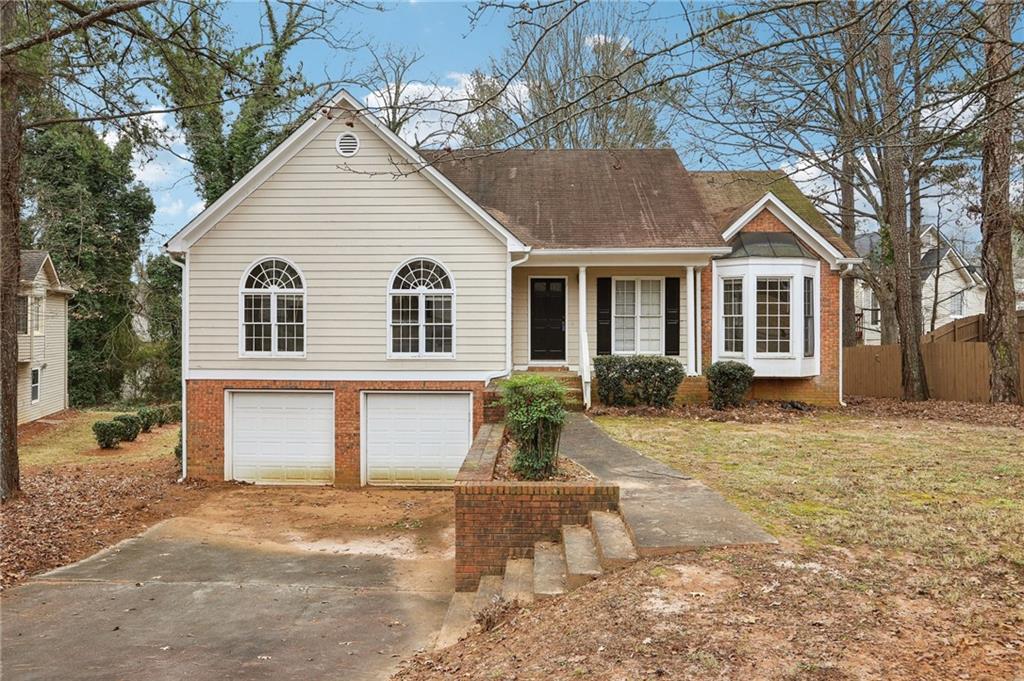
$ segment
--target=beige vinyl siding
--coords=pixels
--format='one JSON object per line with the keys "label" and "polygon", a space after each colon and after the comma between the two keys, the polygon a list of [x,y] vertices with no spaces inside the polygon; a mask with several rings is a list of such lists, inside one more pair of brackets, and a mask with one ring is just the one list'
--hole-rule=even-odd
{"label": "beige vinyl siding", "polygon": [[[49,281],[44,267],[37,276],[32,289],[34,295],[45,295],[43,314],[42,334],[32,335],[31,322],[29,333],[24,339],[29,342],[29,351],[24,362],[18,363],[18,424],[26,423],[66,409],[67,351],[67,296],[46,292]],[[40,369],[40,391],[39,400],[33,404],[31,400],[31,371],[34,367]]]}
{"label": "beige vinyl siding", "polygon": [[[191,370],[262,369],[301,371],[499,371],[505,367],[505,318],[507,253],[504,243],[418,172],[398,177],[392,161],[401,157],[362,122],[349,129],[340,119],[325,129],[195,244],[189,253],[189,365]],[[455,284],[455,359],[387,359],[386,325],[389,277],[402,262],[420,255],[436,259],[448,268]],[[253,261],[267,256],[283,256],[303,270],[307,294],[306,358],[239,357],[238,292],[240,278]],[[335,138],[342,131],[353,131],[360,137],[360,153],[345,159],[334,151]]]}
{"label": "beige vinyl siding", "polygon": [[529,317],[530,277],[563,277],[567,279],[567,316],[566,321],[567,339],[565,364],[571,367],[578,367],[579,357],[579,347],[578,326],[579,322],[578,283],[578,270],[574,268],[548,268],[516,267],[513,271],[512,315],[513,321],[513,364],[518,367],[530,364],[529,339]]}

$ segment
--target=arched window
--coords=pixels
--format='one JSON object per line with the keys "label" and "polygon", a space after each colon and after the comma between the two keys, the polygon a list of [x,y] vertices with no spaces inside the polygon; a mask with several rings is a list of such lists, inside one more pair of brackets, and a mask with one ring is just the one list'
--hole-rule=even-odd
{"label": "arched window", "polygon": [[405,263],[395,273],[389,285],[388,326],[389,355],[400,357],[451,357],[454,353],[454,286],[450,275],[440,263],[426,258],[418,258]]}
{"label": "arched window", "polygon": [[291,263],[279,258],[267,258],[254,263],[243,277],[240,290],[240,306],[242,323],[240,331],[240,343],[242,355],[301,356],[305,351],[305,287],[301,274]]}

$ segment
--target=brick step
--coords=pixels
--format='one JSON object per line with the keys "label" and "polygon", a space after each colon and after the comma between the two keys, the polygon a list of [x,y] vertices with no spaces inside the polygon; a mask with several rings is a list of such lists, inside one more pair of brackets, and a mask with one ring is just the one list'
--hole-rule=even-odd
{"label": "brick step", "polygon": [[556,596],[566,593],[566,566],[562,551],[558,544],[551,542],[538,542],[534,545],[533,574],[533,589],[536,599],[542,599]]}
{"label": "brick step", "polygon": [[590,516],[591,532],[601,566],[606,570],[616,570],[638,560],[638,555],[627,528],[621,516],[616,513],[607,511],[591,511]]}
{"label": "brick step", "polygon": [[603,573],[591,532],[588,528],[578,525],[562,525],[562,546],[566,568],[566,584],[568,589],[575,589],[600,576]]}
{"label": "brick step", "polygon": [[502,599],[509,602],[518,602],[522,604],[527,604],[534,601],[533,583],[534,577],[533,559],[517,559],[509,558],[506,563],[501,593]]}

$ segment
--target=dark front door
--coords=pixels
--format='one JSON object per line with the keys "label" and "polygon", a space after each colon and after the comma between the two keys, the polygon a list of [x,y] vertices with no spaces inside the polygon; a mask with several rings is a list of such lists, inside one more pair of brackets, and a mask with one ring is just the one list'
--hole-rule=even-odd
{"label": "dark front door", "polygon": [[535,278],[530,281],[530,336],[531,360],[548,361],[565,361],[566,355],[565,334],[566,288],[566,280],[561,278]]}

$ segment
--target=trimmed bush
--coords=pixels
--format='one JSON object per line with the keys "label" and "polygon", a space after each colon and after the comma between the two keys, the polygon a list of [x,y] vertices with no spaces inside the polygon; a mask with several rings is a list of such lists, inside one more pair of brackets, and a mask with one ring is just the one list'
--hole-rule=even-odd
{"label": "trimmed bush", "polygon": [[754,375],[754,369],[746,364],[735,361],[719,361],[710,365],[706,372],[712,407],[717,410],[742,406],[744,397],[751,386]]}
{"label": "trimmed bush", "polygon": [[502,384],[502,402],[506,410],[505,419],[507,430],[518,448],[511,465],[514,472],[526,479],[541,480],[550,476],[556,468],[559,437],[566,417],[565,403],[566,388],[555,379],[536,374],[520,374],[510,378]]}
{"label": "trimmed bush", "polygon": [[121,423],[124,427],[122,441],[135,441],[142,429],[142,420],[134,414],[121,414],[114,417],[114,421]]}
{"label": "trimmed bush", "polygon": [[164,423],[176,423],[180,422],[182,416],[180,403],[172,403],[167,405],[163,408],[164,416]]}
{"label": "trimmed bush", "polygon": [[673,404],[678,387],[687,374],[681,363],[670,357],[642,355],[636,356],[624,356],[606,355],[594,358],[595,375],[598,397],[605,404],[611,406],[625,406],[642,405],[666,408]]}
{"label": "trimmed bush", "polygon": [[141,431],[149,433],[154,425],[159,425],[160,415],[163,410],[158,408],[144,407],[138,410],[137,414],[141,421]]}
{"label": "trimmed bush", "polygon": [[116,447],[123,439],[124,431],[124,427],[122,423],[117,421],[97,421],[92,427],[95,439],[100,448],[105,449],[111,449]]}

